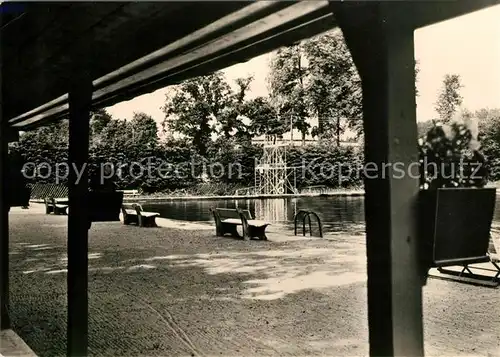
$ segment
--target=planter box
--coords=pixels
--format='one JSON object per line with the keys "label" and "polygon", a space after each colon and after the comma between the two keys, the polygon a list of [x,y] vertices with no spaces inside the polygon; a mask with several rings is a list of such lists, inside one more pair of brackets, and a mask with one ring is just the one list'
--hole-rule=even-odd
{"label": "planter box", "polygon": [[9,188],[9,203],[10,207],[22,207],[29,206],[29,203],[31,192],[30,188],[26,186],[13,184],[13,187]]}
{"label": "planter box", "polygon": [[123,201],[123,192],[113,191],[89,191],[89,217],[91,222],[108,221],[119,221],[119,216],[121,209]]}
{"label": "planter box", "polygon": [[488,252],[491,225],[495,208],[496,194],[496,188],[444,188],[436,190],[422,190],[419,195],[419,224],[423,262],[428,268],[468,264],[478,262],[489,261]]}

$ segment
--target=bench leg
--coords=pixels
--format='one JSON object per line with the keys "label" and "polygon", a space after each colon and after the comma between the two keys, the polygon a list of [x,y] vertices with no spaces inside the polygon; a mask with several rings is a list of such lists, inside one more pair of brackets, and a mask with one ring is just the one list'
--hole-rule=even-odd
{"label": "bench leg", "polygon": [[237,225],[233,224],[226,223],[222,223],[217,234],[219,236],[224,236],[224,235],[229,233],[232,236],[237,238],[241,238],[237,230]]}
{"label": "bench leg", "polygon": [[66,208],[62,208],[54,207],[54,214],[57,215],[65,215],[66,213]]}
{"label": "bench leg", "polygon": [[156,223],[156,217],[152,216],[154,217],[148,217],[146,221],[146,225],[149,227],[158,227]]}
{"label": "bench leg", "polygon": [[252,238],[257,238],[261,240],[267,240],[267,237],[265,233],[266,226],[262,227],[249,226],[249,237]]}
{"label": "bench leg", "polygon": [[142,217],[138,217],[138,225],[141,227],[157,227],[157,225],[155,219],[157,217],[148,217],[140,216]]}
{"label": "bench leg", "polygon": [[228,231],[231,235],[232,236],[237,238],[241,238],[241,237],[237,230],[237,225],[231,225]]}
{"label": "bench leg", "polygon": [[252,236],[250,233],[251,232],[246,232],[243,228],[243,235],[242,239],[246,241],[251,240]]}
{"label": "bench leg", "polygon": [[493,280],[497,280],[500,276],[500,267],[496,262],[492,261],[491,262],[497,270],[497,272],[493,279]]}

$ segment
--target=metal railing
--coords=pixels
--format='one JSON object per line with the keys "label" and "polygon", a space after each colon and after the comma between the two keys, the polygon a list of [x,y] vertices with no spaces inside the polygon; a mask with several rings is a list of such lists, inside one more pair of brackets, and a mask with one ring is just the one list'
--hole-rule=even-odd
{"label": "metal railing", "polygon": [[313,236],[312,224],[311,215],[316,221],[318,226],[319,236],[321,239],[323,236],[322,226],[320,217],[315,212],[307,210],[299,210],[294,218],[294,234],[297,235],[298,225],[299,222],[302,221],[302,235],[306,237],[306,223],[308,224],[309,230],[309,236]]}
{"label": "metal railing", "polygon": [[68,187],[64,185],[60,184],[56,184],[48,183],[44,184],[37,183],[28,185],[30,187],[31,191],[30,199],[37,199],[39,200],[48,197],[60,198],[64,198],[68,197]]}
{"label": "metal railing", "polygon": [[236,189],[235,191],[235,195],[237,196],[254,195],[257,193],[257,189],[255,186],[251,186],[251,187]]}

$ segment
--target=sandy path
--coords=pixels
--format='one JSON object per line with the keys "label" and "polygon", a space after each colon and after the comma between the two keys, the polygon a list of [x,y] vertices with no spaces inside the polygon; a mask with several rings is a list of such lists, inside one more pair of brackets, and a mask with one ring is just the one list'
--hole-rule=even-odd
{"label": "sandy path", "polygon": [[[360,356],[368,355],[368,335],[367,331],[364,236],[340,236],[324,240],[301,240],[285,242],[246,242],[225,238],[214,238],[213,231],[163,228],[145,229],[118,224],[95,223],[90,232],[90,342],[90,354],[97,356]],[[65,355],[66,293],[65,255],[66,223],[65,217],[49,216],[30,210],[11,213],[11,260],[12,318],[16,330],[40,356]],[[424,289],[425,331],[426,353],[430,356],[500,356],[499,290],[469,286],[445,281],[431,280]]]}

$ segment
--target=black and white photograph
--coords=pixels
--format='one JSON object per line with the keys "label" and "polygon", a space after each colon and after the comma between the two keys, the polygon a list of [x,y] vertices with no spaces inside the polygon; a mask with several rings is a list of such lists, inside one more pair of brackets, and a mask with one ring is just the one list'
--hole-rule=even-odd
{"label": "black and white photograph", "polygon": [[352,0],[166,1],[9,1],[0,2],[0,357],[424,357],[500,357],[500,152],[500,0]]}

